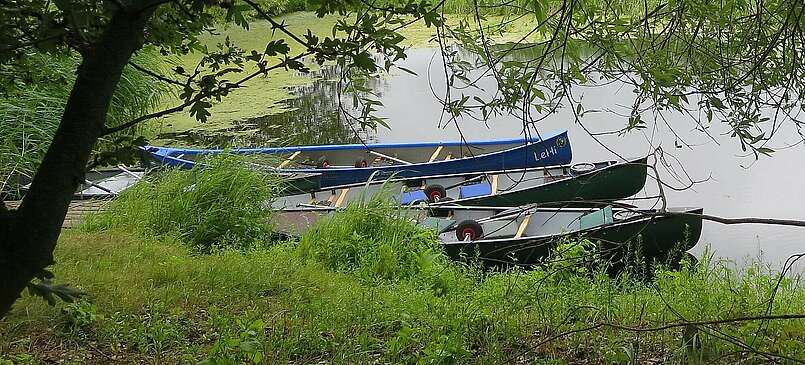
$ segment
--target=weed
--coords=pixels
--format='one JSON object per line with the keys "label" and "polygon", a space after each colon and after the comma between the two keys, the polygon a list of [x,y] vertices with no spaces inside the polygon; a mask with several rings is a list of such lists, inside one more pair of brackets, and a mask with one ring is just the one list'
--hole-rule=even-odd
{"label": "weed", "polygon": [[240,160],[234,156],[226,155],[206,161],[206,166],[188,170],[172,170],[125,191],[105,212],[89,217],[83,228],[90,231],[98,231],[116,228],[123,228],[160,237],[174,235],[198,252],[209,253],[221,248],[247,248],[267,241],[271,231],[268,223],[270,212],[265,206],[275,194],[279,184],[279,179],[269,174],[251,170]]}
{"label": "weed", "polygon": [[385,197],[377,196],[365,202],[359,201],[352,203],[344,210],[322,224],[318,225],[301,238],[298,250],[302,258],[321,262],[330,269],[342,271],[353,271],[366,280],[371,281],[376,279],[395,280],[410,278],[423,271],[429,265],[435,265],[436,257],[443,258],[439,253],[436,236],[433,232],[413,225],[403,210],[394,207]]}
{"label": "weed", "polygon": [[74,303],[69,303],[64,305],[61,310],[65,323],[69,329],[76,330],[89,327],[102,317],[98,312],[97,308],[90,302],[85,300],[81,300]]}
{"label": "weed", "polygon": [[263,345],[265,336],[264,333],[265,325],[262,320],[258,320],[248,321],[238,320],[237,323],[240,330],[238,336],[234,337],[225,337],[220,339],[212,346],[209,357],[199,363],[199,365],[247,364],[261,364],[264,357]]}

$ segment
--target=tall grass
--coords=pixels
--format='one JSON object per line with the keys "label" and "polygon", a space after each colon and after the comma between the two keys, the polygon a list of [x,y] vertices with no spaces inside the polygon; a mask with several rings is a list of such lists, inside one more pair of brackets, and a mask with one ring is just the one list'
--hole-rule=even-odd
{"label": "tall grass", "polygon": [[350,204],[345,211],[335,214],[327,224],[320,224],[304,235],[299,244],[299,252],[303,258],[323,263],[331,270],[359,272],[361,277],[368,279],[397,279],[411,277],[420,272],[422,268],[420,262],[426,257],[439,251],[435,233],[411,224],[405,217],[404,213],[389,214],[394,208],[385,199],[374,197],[369,201]]}
{"label": "tall grass", "polygon": [[98,231],[120,229],[158,237],[175,236],[198,252],[209,253],[219,248],[232,247],[249,247],[267,240],[271,232],[269,225],[270,212],[264,205],[275,196],[280,185],[278,178],[268,174],[248,169],[243,161],[233,156],[224,156],[206,160],[207,167],[198,167],[191,170],[172,170],[152,177],[125,191],[111,203],[106,211],[89,217],[82,228],[88,231]]}
{"label": "tall grass", "polygon": [[[18,183],[31,178],[48,148],[58,126],[75,78],[75,71],[80,59],[75,54],[63,52],[49,54],[37,53],[26,56],[15,64],[0,66],[0,193],[15,192]],[[128,66],[124,71],[112,100],[107,119],[107,124],[113,126],[137,117],[157,107],[164,96],[171,91],[168,86]],[[132,58],[139,66],[158,71],[163,66],[159,55],[155,50],[145,49]],[[109,141],[101,140],[97,148],[108,148]],[[121,133],[137,133],[135,129]]]}

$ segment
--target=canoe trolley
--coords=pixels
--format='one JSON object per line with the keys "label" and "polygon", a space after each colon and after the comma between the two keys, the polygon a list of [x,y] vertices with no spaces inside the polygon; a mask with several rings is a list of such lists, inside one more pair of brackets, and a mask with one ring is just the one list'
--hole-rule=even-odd
{"label": "canoe trolley", "polygon": [[455,230],[456,234],[456,238],[460,241],[475,241],[483,236],[483,229],[481,225],[476,221],[472,220],[462,220],[457,226]]}
{"label": "canoe trolley", "polygon": [[442,185],[436,184],[432,184],[434,185],[429,185],[425,186],[423,190],[427,198],[428,202],[434,203],[438,202],[447,196],[446,189]]}

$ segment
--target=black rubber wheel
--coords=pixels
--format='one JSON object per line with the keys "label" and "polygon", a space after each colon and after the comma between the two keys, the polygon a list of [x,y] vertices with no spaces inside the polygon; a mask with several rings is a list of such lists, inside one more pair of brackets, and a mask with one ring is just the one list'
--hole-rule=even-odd
{"label": "black rubber wheel", "polygon": [[[440,218],[445,218],[449,216],[452,210],[453,209],[447,208],[436,207],[430,209],[430,216]],[[453,199],[449,197],[445,197],[441,199],[440,198],[440,202],[445,202],[452,201]]]}
{"label": "black rubber wheel", "polygon": [[447,197],[446,189],[442,186],[437,184],[427,185],[423,190],[428,199],[429,202],[436,202],[441,200]]}
{"label": "black rubber wheel", "polygon": [[359,159],[355,161],[354,167],[359,168],[364,168],[368,166],[368,164],[366,160],[364,159]]}
{"label": "black rubber wheel", "polygon": [[477,222],[473,220],[464,220],[459,223],[456,229],[456,236],[459,241],[463,241],[467,239],[471,241],[481,238],[483,234],[483,230],[481,225]]}

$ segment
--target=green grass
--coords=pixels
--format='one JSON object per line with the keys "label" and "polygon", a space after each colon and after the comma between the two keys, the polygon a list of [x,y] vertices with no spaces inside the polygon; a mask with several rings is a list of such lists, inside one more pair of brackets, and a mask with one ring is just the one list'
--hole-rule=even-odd
{"label": "green grass", "polygon": [[249,169],[244,161],[234,156],[224,154],[220,157],[204,160],[205,164],[190,170],[175,170],[156,175],[124,192],[121,196],[109,205],[107,212],[89,217],[82,227],[86,231],[100,231],[112,229],[120,229],[148,236],[164,237],[173,235],[185,242],[198,252],[209,253],[220,248],[247,247],[266,241],[271,232],[269,224],[270,210],[264,209],[264,205],[274,197],[279,187],[279,179],[273,175]]}
{"label": "green grass", "polygon": [[397,212],[393,215],[388,213],[394,210],[389,202],[376,197],[367,202],[358,202],[347,207],[346,211],[336,214],[328,224],[319,225],[309,232],[300,240],[298,250],[301,256],[309,261],[321,263],[331,270],[343,272],[352,272],[366,282],[397,281],[421,276],[428,271],[444,270],[448,268],[438,246],[436,236],[433,232],[413,225],[404,218],[404,212]]}
{"label": "green grass", "polygon": [[[524,363],[700,363],[769,362],[763,356],[741,349],[743,343],[758,351],[805,359],[805,320],[751,321],[698,327],[684,326],[655,331],[637,332],[606,326],[583,330],[597,323],[646,329],[686,321],[704,321],[770,314],[799,313],[805,306],[805,289],[798,278],[783,279],[770,308],[768,301],[777,281],[772,270],[759,264],[738,273],[722,262],[705,260],[693,271],[687,266],[680,272],[659,271],[651,282],[609,278],[604,273],[578,275],[573,268],[562,265],[503,273],[485,272],[472,265],[451,262],[439,250],[433,234],[412,225],[404,216],[394,218],[389,207],[375,200],[350,207],[297,241],[268,241],[247,249],[219,250],[205,256],[187,242],[189,236],[116,223],[95,231],[65,231],[57,248],[54,271],[59,281],[73,284],[90,294],[82,303],[51,306],[25,295],[0,325],[0,359],[38,362],[67,358],[77,363],[107,363],[112,356],[125,362],[164,363],[316,363],[351,364],[355,363],[492,364],[520,361]],[[138,218],[114,210],[106,215],[122,221]],[[685,338],[695,339],[696,345],[685,345]]]}

